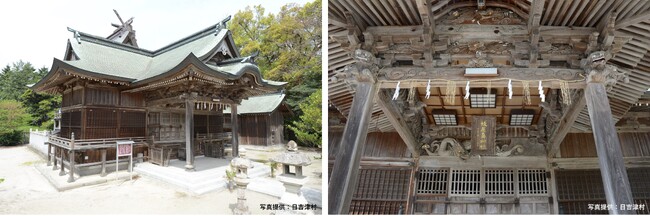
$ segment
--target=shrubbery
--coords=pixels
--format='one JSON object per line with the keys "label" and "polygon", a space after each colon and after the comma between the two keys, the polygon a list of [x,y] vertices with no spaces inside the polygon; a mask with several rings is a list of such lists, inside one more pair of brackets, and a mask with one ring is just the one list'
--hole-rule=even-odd
{"label": "shrubbery", "polygon": [[22,141],[23,137],[22,132],[17,130],[13,130],[7,133],[0,134],[0,146],[13,146],[21,144],[23,140]]}

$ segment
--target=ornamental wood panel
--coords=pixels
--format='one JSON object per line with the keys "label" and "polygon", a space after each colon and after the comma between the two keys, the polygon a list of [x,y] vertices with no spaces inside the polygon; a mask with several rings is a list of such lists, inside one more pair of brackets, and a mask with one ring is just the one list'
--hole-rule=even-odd
{"label": "ornamental wood panel", "polygon": [[[592,134],[588,133],[569,133],[560,145],[560,152],[562,157],[567,158],[592,157],[597,157],[594,139]],[[650,133],[619,133],[618,136],[621,144],[622,152],[624,157],[635,157],[650,156]]]}
{"label": "ornamental wood panel", "polygon": [[[387,132],[385,133],[375,132],[372,133],[368,133],[366,141],[366,145],[362,157],[379,157],[402,158],[406,158],[410,157],[410,153],[407,148],[406,145],[397,132]],[[342,132],[330,132],[328,137],[329,149],[329,156],[331,160],[335,158],[340,145],[341,135],[342,137]]]}

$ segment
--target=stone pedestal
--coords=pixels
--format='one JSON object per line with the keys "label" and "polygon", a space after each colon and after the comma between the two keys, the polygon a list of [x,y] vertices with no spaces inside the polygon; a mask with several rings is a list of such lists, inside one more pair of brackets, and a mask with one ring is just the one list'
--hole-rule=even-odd
{"label": "stone pedestal", "polygon": [[[276,178],[281,182],[282,182],[286,190],[285,191],[281,198],[280,203],[290,206],[295,205],[304,205],[309,204],[300,191],[303,185],[307,183],[308,177],[303,175],[302,167],[310,165],[311,161],[309,157],[298,152],[297,145],[294,141],[290,141],[287,146],[288,151],[271,159],[271,161],[282,164],[283,173]],[[280,212],[276,212],[276,214],[313,214],[310,210],[295,211],[292,209],[288,209]],[[291,171],[293,167],[293,172]]]}
{"label": "stone pedestal", "polygon": [[248,184],[250,183],[250,179],[246,178],[241,178],[240,176],[236,176],[235,179],[235,183],[237,187],[237,204],[235,209],[234,210],[234,214],[237,215],[242,215],[251,214],[251,213],[246,202],[245,192]]}
{"label": "stone pedestal", "polygon": [[300,191],[303,185],[307,183],[308,179],[306,176],[296,177],[292,175],[282,174],[277,177],[278,180],[283,183],[286,190],[285,191],[280,200],[280,204],[290,204],[288,205],[297,204],[307,204],[307,200],[304,197]]}
{"label": "stone pedestal", "polygon": [[238,157],[231,160],[231,166],[236,174],[234,180],[237,187],[237,194],[238,194],[236,207],[234,210],[234,214],[237,215],[251,214],[246,201],[245,193],[247,186],[250,182],[250,180],[247,174],[247,170],[254,167],[250,160],[243,158]]}

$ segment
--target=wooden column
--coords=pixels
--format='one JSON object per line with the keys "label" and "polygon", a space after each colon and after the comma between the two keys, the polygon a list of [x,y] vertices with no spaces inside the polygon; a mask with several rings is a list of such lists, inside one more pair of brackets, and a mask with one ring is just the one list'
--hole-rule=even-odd
{"label": "wooden column", "polygon": [[377,92],[378,86],[376,80],[375,73],[378,69],[375,64],[376,60],[372,54],[363,50],[356,50],[353,57],[357,60],[357,64],[347,66],[344,73],[352,82],[356,83],[356,87],[351,108],[343,134],[330,179],[328,192],[329,196],[329,205],[328,209],[330,214],[348,214],[351,200],[357,184],[359,166],[362,153],[364,149],[368,131],[368,127],[372,114],[373,101]]}
{"label": "wooden column", "polygon": [[415,158],[412,166],[411,175],[410,173],[409,189],[407,195],[407,204],[405,210],[405,214],[414,214],[414,210],[416,198],[416,191],[419,169],[419,158]]}
{"label": "wooden column", "polygon": [[186,166],[185,164],[186,171],[194,171],[194,153],[193,155],[194,131],[193,133],[194,128],[193,113],[195,104],[194,103],[198,93],[193,92],[191,93],[184,93],[181,98],[185,99],[185,124],[186,156]]}
{"label": "wooden column", "polygon": [[52,145],[48,142],[47,144],[48,148],[47,153],[47,166],[50,166],[51,164],[52,155],[51,154]]}
{"label": "wooden column", "polygon": [[57,170],[58,169],[57,164],[57,146],[53,146],[54,149],[53,154],[53,159],[52,157],[53,163],[53,170]]}
{"label": "wooden column", "polygon": [[624,211],[620,209],[620,204],[633,204],[633,201],[629,182],[623,158],[620,142],[618,138],[604,84],[591,82],[586,85],[585,94],[595,142],[599,160],[600,170],[602,176],[607,203],[617,205],[617,209],[609,210],[610,214],[633,214],[635,211]]}
{"label": "wooden column", "polygon": [[74,177],[75,151],[74,152],[75,144],[75,135],[73,132],[71,136],[70,150],[68,151],[69,169],[69,177],[67,181],[68,182],[74,182]]}
{"label": "wooden column", "polygon": [[74,174],[75,154],[74,150],[69,150],[69,177],[67,181],[68,182],[74,182]]}
{"label": "wooden column", "polygon": [[65,153],[63,148],[61,148],[60,151],[60,158],[61,156],[60,163],[60,169],[59,176],[64,176],[65,174],[65,170],[64,157]]}
{"label": "wooden column", "polygon": [[237,104],[233,103],[232,105],[231,103],[231,122],[232,142],[232,157],[239,157],[238,144],[239,146],[238,137],[239,137],[237,112]]}
{"label": "wooden column", "polygon": [[102,149],[100,150],[101,154],[101,163],[102,161],[101,168],[101,172],[100,176],[103,177],[107,175],[106,172],[106,155],[107,149]]}
{"label": "wooden column", "polygon": [[610,67],[605,67],[605,69],[597,70],[599,69],[588,70],[589,74],[585,91],[585,96],[591,123],[594,138],[599,161],[600,168],[606,199],[608,204],[613,204],[617,208],[608,210],[610,214],[634,214],[634,211],[622,210],[620,204],[634,204],[627,173],[624,162],[619,139],[618,138],[610,107],[606,89],[604,84],[607,79],[607,75],[612,72]]}

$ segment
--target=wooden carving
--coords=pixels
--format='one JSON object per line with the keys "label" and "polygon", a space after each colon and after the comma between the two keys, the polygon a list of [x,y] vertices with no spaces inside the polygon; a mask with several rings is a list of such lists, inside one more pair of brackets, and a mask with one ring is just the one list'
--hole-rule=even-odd
{"label": "wooden carving", "polygon": [[491,7],[484,10],[477,10],[473,7],[466,7],[455,10],[444,16],[440,19],[440,23],[450,25],[467,24],[490,25],[519,25],[526,24],[522,18],[512,11],[504,8],[495,8]]}

